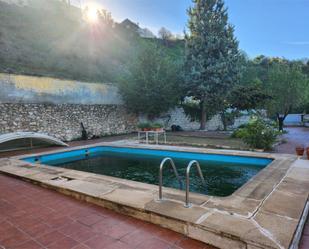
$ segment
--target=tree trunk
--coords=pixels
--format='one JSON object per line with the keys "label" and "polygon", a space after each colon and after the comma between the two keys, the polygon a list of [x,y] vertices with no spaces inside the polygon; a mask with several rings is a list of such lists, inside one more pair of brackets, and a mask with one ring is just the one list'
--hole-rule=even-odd
{"label": "tree trunk", "polygon": [[226,131],[227,131],[227,122],[226,118],[225,111],[222,111],[221,115],[221,119],[223,126],[223,130]]}
{"label": "tree trunk", "polygon": [[207,122],[206,109],[204,103],[204,101],[202,101],[201,104],[201,115],[200,126],[200,130],[205,130],[206,128],[206,120]]}
{"label": "tree trunk", "polygon": [[284,119],[282,117],[278,117],[279,127],[279,131],[282,132],[283,130]]}
{"label": "tree trunk", "polygon": [[281,114],[277,113],[277,118],[279,126],[279,131],[282,132],[283,132],[284,121],[288,114],[287,110],[284,115],[279,115]]}

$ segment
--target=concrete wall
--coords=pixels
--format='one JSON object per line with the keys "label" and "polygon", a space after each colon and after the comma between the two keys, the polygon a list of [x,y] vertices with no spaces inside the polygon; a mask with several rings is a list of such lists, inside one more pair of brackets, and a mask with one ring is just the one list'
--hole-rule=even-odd
{"label": "concrete wall", "polygon": [[[164,124],[165,128],[169,129],[172,125],[177,125],[181,126],[184,130],[195,130],[199,129],[200,125],[200,123],[195,121],[191,121],[191,117],[187,116],[183,109],[184,108],[177,107],[173,109],[171,109],[171,110],[152,121],[153,122],[157,122],[163,124]],[[216,115],[206,123],[206,130],[213,131],[219,130],[223,130],[224,127],[220,117],[220,115]],[[245,115],[245,114],[241,116],[237,118],[236,117],[234,124],[228,127],[228,129],[234,129],[238,127],[243,124],[247,123],[250,119],[250,115]],[[140,122],[148,122],[149,120],[144,116],[140,116]]]}
{"label": "concrete wall", "polygon": [[289,126],[303,126],[302,119],[302,114],[289,114],[284,121],[284,125]]}
{"label": "concrete wall", "polygon": [[0,103],[32,103],[69,104],[90,104],[113,105],[121,105],[122,101],[118,93],[118,89],[114,86],[110,84],[104,84],[88,83],[70,80],[63,80],[54,78],[42,77],[36,77],[20,75],[4,74],[0,73]]}

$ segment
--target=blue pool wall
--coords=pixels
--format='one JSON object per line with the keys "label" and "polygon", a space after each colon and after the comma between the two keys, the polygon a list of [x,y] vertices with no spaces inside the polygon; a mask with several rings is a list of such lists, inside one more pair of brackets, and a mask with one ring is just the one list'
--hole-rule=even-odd
{"label": "blue pool wall", "polygon": [[213,162],[232,163],[251,165],[265,167],[274,160],[273,159],[267,158],[229,155],[217,154],[212,154],[192,152],[171,151],[167,150],[161,150],[145,149],[133,148],[113,147],[102,146],[98,147],[95,147],[75,150],[64,152],[28,157],[23,158],[22,160],[32,163],[37,163],[51,165],[61,163],[65,163],[79,160],[83,160],[89,158],[98,157],[104,155],[104,152],[110,152],[126,154],[130,154],[150,156],[161,157],[168,157],[180,159],[197,160],[209,161]]}

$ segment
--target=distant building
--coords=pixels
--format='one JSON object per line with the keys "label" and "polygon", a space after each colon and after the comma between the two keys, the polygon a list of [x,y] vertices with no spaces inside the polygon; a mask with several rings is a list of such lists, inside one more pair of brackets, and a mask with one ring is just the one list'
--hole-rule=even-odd
{"label": "distant building", "polygon": [[138,23],[135,23],[129,19],[125,19],[124,21],[120,23],[121,26],[138,34],[142,37],[145,38],[154,38],[156,37],[149,29],[145,28],[144,29],[140,28]]}
{"label": "distant building", "polygon": [[156,38],[156,37],[149,29],[145,28],[144,29],[140,29],[139,32],[140,36],[146,38]]}
{"label": "distant building", "polygon": [[125,19],[124,21],[119,24],[127,29],[131,30],[135,32],[138,32],[139,28],[140,29],[139,25],[135,23],[128,19]]}

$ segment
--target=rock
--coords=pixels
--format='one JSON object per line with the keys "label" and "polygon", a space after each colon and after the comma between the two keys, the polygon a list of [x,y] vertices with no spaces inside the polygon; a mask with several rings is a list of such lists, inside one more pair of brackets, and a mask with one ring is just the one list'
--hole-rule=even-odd
{"label": "rock", "polygon": [[100,136],[103,134],[118,134],[129,133],[135,130],[139,119],[133,114],[129,114],[125,107],[118,105],[91,105],[69,104],[61,104],[57,105],[51,104],[33,104],[11,103],[0,103],[0,134],[5,133],[21,131],[38,131],[61,139],[67,141],[78,139],[81,137],[81,131],[80,122],[84,122],[87,131],[93,136]]}

